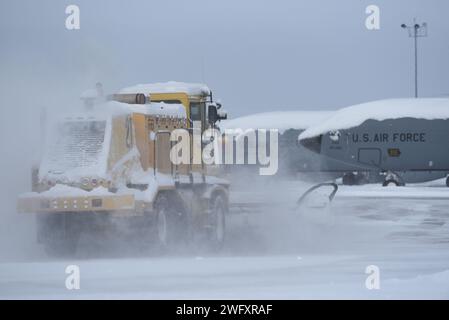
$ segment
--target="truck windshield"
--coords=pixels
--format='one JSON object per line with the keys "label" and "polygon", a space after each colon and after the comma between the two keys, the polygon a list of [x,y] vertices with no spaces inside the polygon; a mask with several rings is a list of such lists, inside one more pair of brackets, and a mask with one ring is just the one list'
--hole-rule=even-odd
{"label": "truck windshield", "polygon": [[106,121],[98,121],[70,121],[59,123],[55,126],[47,141],[43,164],[45,169],[44,173],[63,173],[75,168],[82,168],[93,167],[99,164],[105,138]]}
{"label": "truck windshield", "polygon": [[201,121],[201,109],[203,106],[203,104],[201,103],[190,103],[190,120],[193,121]]}

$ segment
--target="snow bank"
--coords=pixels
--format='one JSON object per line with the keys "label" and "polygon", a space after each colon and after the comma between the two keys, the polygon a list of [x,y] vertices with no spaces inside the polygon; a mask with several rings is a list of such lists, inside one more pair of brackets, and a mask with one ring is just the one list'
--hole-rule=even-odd
{"label": "snow bank", "polygon": [[142,93],[146,95],[154,93],[168,93],[181,92],[185,93],[189,95],[210,95],[210,90],[205,84],[195,83],[186,83],[182,82],[168,81],[170,82],[147,84],[139,84],[134,86],[121,89],[120,92],[125,94],[134,93]]}
{"label": "snow bank", "polygon": [[273,112],[259,113],[221,122],[220,127],[223,129],[278,129],[281,133],[286,130],[291,129],[305,129],[312,125],[317,125],[335,113],[332,111],[279,111],[277,112]]}
{"label": "snow bank", "polygon": [[431,120],[436,119],[449,119],[449,99],[445,98],[420,98],[418,99],[392,99],[375,101],[356,105],[341,109],[332,116],[326,120],[309,128],[300,134],[299,139],[304,139],[314,137],[335,130],[347,129],[355,127],[361,124],[365,121],[371,119],[380,121],[390,119],[405,118],[407,117]]}

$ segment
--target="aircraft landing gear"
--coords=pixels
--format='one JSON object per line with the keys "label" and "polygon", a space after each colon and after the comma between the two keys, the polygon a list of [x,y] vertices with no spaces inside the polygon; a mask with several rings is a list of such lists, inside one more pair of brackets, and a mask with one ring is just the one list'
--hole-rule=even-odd
{"label": "aircraft landing gear", "polygon": [[382,184],[382,186],[386,187],[387,186],[400,186],[399,182],[393,179],[388,179],[390,180],[385,180]]}
{"label": "aircraft landing gear", "polygon": [[342,180],[343,185],[350,185],[348,186],[355,185],[361,185],[367,183],[368,183],[366,176],[362,173],[356,172],[351,172],[343,175]]}
{"label": "aircraft landing gear", "polygon": [[387,186],[405,186],[405,183],[400,176],[392,172],[388,172],[387,174],[386,172],[385,178],[382,184],[382,186],[386,187]]}

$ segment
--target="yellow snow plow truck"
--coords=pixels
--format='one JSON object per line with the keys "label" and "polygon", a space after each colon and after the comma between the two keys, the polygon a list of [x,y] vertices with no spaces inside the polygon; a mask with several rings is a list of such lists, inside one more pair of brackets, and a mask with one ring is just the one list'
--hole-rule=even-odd
{"label": "yellow snow plow truck", "polygon": [[[216,127],[218,121],[227,117],[220,109],[221,105],[213,101],[211,92],[205,85],[174,82],[131,86],[107,97],[99,96],[84,96],[84,110],[74,114],[55,116],[46,122],[43,154],[41,162],[32,175],[32,192],[20,195],[18,201],[18,212],[23,213],[34,213],[37,217],[37,238],[50,254],[67,255],[76,252],[80,235],[88,231],[97,234],[116,232],[136,236],[141,243],[150,242],[160,248],[169,248],[176,244],[197,241],[215,251],[223,245],[225,234],[225,216],[228,210],[228,182],[213,174],[214,168],[205,164],[202,156],[199,163],[192,160],[194,147],[203,148],[203,138],[195,145],[194,133]],[[173,139],[173,132],[180,129],[187,134],[188,151],[173,149],[179,138]],[[186,158],[190,161],[179,161],[176,157]]]}

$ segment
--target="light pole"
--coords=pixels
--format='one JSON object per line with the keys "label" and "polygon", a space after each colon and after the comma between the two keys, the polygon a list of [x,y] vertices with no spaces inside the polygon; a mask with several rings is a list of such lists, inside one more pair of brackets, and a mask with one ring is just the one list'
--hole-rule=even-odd
{"label": "light pole", "polygon": [[418,54],[417,41],[418,37],[427,37],[427,23],[425,22],[421,24],[421,25],[416,22],[416,18],[415,18],[412,26],[409,26],[405,24],[402,24],[401,27],[408,30],[408,33],[409,37],[413,37],[414,39],[414,48],[415,66],[414,64],[415,70],[415,98],[419,97],[418,96]]}

